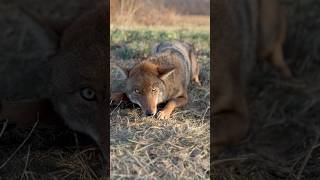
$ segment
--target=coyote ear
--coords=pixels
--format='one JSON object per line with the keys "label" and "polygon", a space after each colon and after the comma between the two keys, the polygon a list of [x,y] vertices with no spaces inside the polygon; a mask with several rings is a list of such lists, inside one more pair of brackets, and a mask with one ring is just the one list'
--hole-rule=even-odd
{"label": "coyote ear", "polygon": [[127,80],[128,76],[129,78],[129,73],[131,69],[126,67],[121,66],[117,64],[115,64],[115,66]]}
{"label": "coyote ear", "polygon": [[22,14],[25,21],[27,25],[30,29],[32,29],[31,33],[34,33],[39,42],[49,56],[55,54],[56,51],[59,46],[60,37],[61,35],[57,32],[48,24],[46,18],[42,19],[40,18],[36,15],[26,9],[22,7],[19,7],[20,13]]}
{"label": "coyote ear", "polygon": [[159,68],[158,66],[159,78],[163,80],[164,80],[168,78],[175,70],[175,68]]}

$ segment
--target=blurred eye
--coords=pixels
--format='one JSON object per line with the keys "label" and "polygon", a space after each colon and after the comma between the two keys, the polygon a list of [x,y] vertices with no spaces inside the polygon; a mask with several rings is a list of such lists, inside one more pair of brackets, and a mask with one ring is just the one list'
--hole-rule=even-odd
{"label": "blurred eye", "polygon": [[88,101],[91,101],[95,99],[96,97],[95,91],[93,89],[89,88],[83,88],[85,89],[81,89],[80,93],[82,97],[83,98]]}
{"label": "blurred eye", "polygon": [[137,94],[140,94],[140,91],[137,89],[136,89],[133,91]]}
{"label": "blurred eye", "polygon": [[153,88],[152,91],[155,92],[158,90],[155,88]]}

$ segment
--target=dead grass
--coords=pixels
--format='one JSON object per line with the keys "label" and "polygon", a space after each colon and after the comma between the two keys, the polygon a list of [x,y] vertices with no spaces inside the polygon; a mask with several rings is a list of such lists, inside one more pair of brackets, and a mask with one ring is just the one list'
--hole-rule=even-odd
{"label": "dead grass", "polygon": [[187,26],[191,27],[202,26],[209,26],[209,13],[195,13],[196,9],[200,9],[199,5],[203,9],[209,10],[209,6],[205,6],[209,2],[196,0],[190,1],[171,1],[137,0],[120,0],[122,1],[114,0],[110,0],[110,6],[111,24],[112,24],[118,27],[121,26],[127,27],[132,26],[137,26],[141,25],[146,26]]}
{"label": "dead grass", "polygon": [[[19,129],[11,127],[7,127],[3,137],[1,137],[0,164],[0,177],[4,179],[66,179],[97,179],[102,175],[101,158],[97,149],[89,138],[79,134],[75,134],[72,132],[65,129],[42,129],[37,127],[36,129],[27,128]],[[78,143],[76,141],[76,137],[82,141]],[[26,139],[27,133],[29,135]]]}
{"label": "dead grass", "polygon": [[205,122],[201,121],[201,117],[193,118],[182,116],[186,113],[182,111],[177,111],[172,119],[165,121],[160,121],[153,118],[148,119],[144,119],[139,116],[140,110],[119,110],[113,115],[111,120],[112,124],[111,147],[111,167],[112,179],[116,179],[120,177],[128,177],[158,179],[156,178],[171,179],[191,177],[195,179],[204,179],[208,177],[209,163],[209,125]]}
{"label": "dead grass", "polygon": [[112,0],[110,6],[110,15],[111,15],[110,19],[112,24],[120,24],[124,26],[129,26],[139,24],[152,25],[168,23],[174,23],[176,14],[174,10],[171,10],[164,7],[164,2],[160,1],[155,2],[151,0],[140,1],[138,0],[133,0],[129,1],[125,0],[118,1]]}

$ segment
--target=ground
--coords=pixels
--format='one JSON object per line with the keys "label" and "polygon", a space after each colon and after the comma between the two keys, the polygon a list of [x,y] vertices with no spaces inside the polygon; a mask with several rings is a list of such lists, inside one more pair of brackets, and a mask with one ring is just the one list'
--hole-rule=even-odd
{"label": "ground", "polygon": [[229,148],[224,152],[212,163],[214,179],[221,180],[234,179],[238,180],[253,179],[269,180],[280,179],[303,179],[314,180],[319,179],[320,175],[319,160],[320,151],[319,144],[320,127],[319,120],[319,77],[319,45],[320,41],[319,36],[320,29],[319,22],[319,2],[312,0],[303,1],[285,0],[281,1],[288,11],[288,19],[289,23],[287,40],[285,46],[285,52],[286,60],[291,68],[295,76],[295,80],[291,81],[282,79],[273,69],[267,67],[265,71],[261,71],[261,67],[257,67],[250,77],[249,89],[248,96],[249,96],[251,127],[251,139],[246,143],[238,147]]}

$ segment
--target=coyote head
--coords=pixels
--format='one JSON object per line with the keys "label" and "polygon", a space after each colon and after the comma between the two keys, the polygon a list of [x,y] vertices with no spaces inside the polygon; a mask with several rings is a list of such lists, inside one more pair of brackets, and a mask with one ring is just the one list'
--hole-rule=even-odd
{"label": "coyote head", "polygon": [[164,81],[174,72],[174,68],[165,68],[147,61],[146,59],[145,61],[136,65],[132,68],[128,68],[120,67],[121,72],[125,75],[126,79],[126,85],[125,92],[130,101],[140,106],[143,112],[147,116],[154,116],[157,112],[157,105],[164,102],[167,98],[166,87]]}
{"label": "coyote head", "polygon": [[41,29],[39,25],[39,33],[44,40],[47,40],[47,44],[53,44],[45,47],[52,47],[51,52],[55,52],[49,59],[51,75],[48,82],[50,85],[50,99],[55,109],[64,120],[65,123],[72,129],[88,134],[101,146],[105,149],[108,141],[107,136],[108,132],[107,105],[106,100],[109,89],[108,74],[107,70],[109,65],[108,55],[109,45],[107,42],[107,6],[99,6],[99,8],[89,11],[84,14],[71,24],[67,26],[61,33],[56,33],[55,38],[51,38],[55,32],[50,30],[50,24],[46,23],[42,23],[45,27]]}

